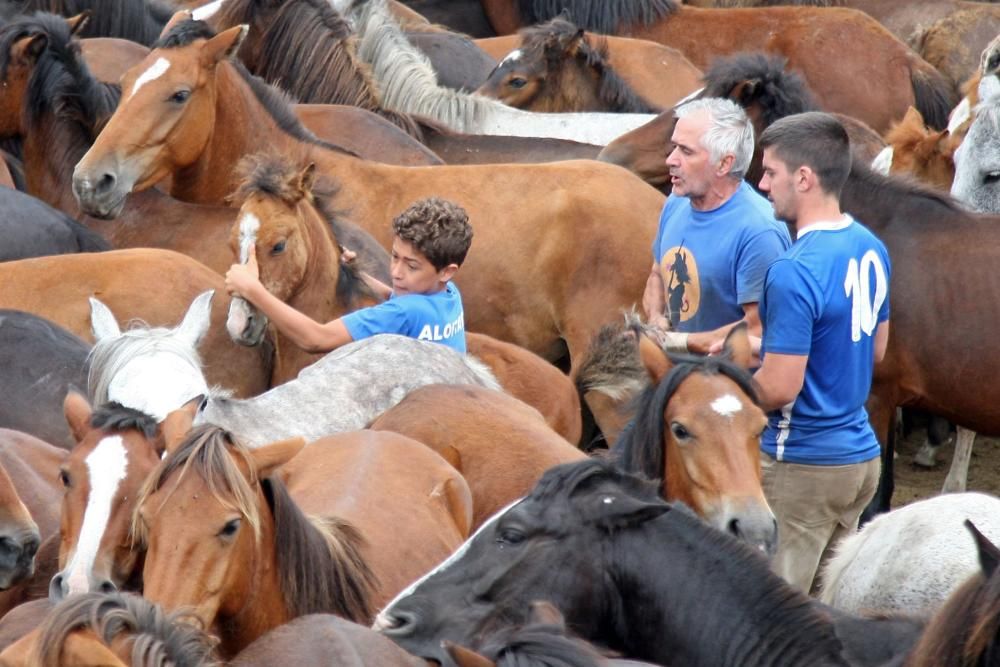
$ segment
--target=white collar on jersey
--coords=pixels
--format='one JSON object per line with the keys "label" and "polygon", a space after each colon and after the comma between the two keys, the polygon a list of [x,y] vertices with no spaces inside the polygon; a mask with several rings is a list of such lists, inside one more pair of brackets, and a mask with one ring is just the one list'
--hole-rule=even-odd
{"label": "white collar on jersey", "polygon": [[840,220],[832,221],[822,221],[811,224],[798,231],[797,238],[801,238],[809,232],[818,231],[838,231],[846,228],[854,221],[848,214],[844,214]]}

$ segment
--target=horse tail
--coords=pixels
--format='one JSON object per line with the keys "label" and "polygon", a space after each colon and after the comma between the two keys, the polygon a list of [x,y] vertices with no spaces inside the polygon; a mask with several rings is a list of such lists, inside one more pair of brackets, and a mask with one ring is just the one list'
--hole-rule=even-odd
{"label": "horse tail", "polygon": [[576,385],[581,396],[590,391],[599,392],[617,401],[623,400],[637,394],[649,384],[649,377],[638,355],[636,326],[642,326],[639,317],[634,311],[625,315],[624,323],[609,324],[603,327],[594,338],[576,376]]}
{"label": "horse tail", "polygon": [[836,607],[842,580],[846,571],[855,561],[866,543],[870,530],[861,530],[856,533],[848,536],[841,540],[835,549],[833,555],[824,566],[819,579],[820,583],[818,597],[824,603]]}
{"label": "horse tail", "polygon": [[915,106],[928,126],[938,131],[946,129],[948,125],[948,117],[950,112],[958,102],[958,95],[952,84],[936,69],[924,61],[918,60],[912,64],[910,77],[915,99]]}
{"label": "horse tail", "polygon": [[493,371],[486,363],[471,354],[467,354],[463,356],[466,365],[473,374],[475,383],[486,388],[499,391],[505,391]]}

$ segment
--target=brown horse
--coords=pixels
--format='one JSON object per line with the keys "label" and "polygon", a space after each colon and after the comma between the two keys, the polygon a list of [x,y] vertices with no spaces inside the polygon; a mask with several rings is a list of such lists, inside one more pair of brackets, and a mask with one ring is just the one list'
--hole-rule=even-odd
{"label": "brown horse", "polygon": [[955,171],[953,155],[962,138],[953,136],[948,130],[934,130],[926,127],[919,111],[911,107],[904,118],[893,125],[885,136],[886,142],[892,149],[890,168],[890,173],[901,173],[910,174],[926,184],[946,192],[950,190]]}
{"label": "brown horse", "polygon": [[[232,656],[266,631],[307,613],[330,612],[361,622],[370,622],[373,610],[449,554],[468,536],[472,510],[469,487],[453,468],[421,444],[397,434],[358,432],[320,439],[304,449],[301,438],[249,450],[220,428],[202,425],[184,435],[165,433],[169,455],[149,478],[138,500],[135,528],[148,549],[143,573],[144,596],[168,609],[191,607],[205,627],[218,627],[223,653]],[[270,475],[281,465],[280,478]]]}
{"label": "brown horse", "polygon": [[130,529],[134,499],[146,478],[159,462],[163,444],[155,418],[135,410],[111,404],[92,410],[84,396],[70,392],[64,403],[65,415],[77,444],[61,467],[59,475],[65,490],[62,502],[59,559],[60,572],[51,580],[50,598],[60,600],[71,595],[89,592],[109,592],[123,588],[140,590],[141,555],[131,542]]}
{"label": "brown horse", "polygon": [[[901,118],[908,106],[916,106],[932,126],[943,128],[954,97],[953,87],[943,76],[868,15],[848,8],[793,7],[771,7],[736,9],[707,9],[679,5],[673,0],[626,0],[617,4],[589,0],[575,0],[566,4],[576,22],[587,29],[651,40],[680,50],[696,67],[707,68],[715,55],[761,50],[787,57],[789,67],[800,71],[814,91],[822,108],[858,118],[880,133],[887,129],[892,120]],[[524,25],[553,18],[553,4],[538,0],[513,3],[508,0],[483,0],[488,16],[502,35]],[[858,77],[867,83],[863,94],[859,94]],[[842,47],[851,43],[850,51]]]}
{"label": "brown horse", "polygon": [[[319,173],[335,177],[341,187],[333,203],[387,247],[390,241],[389,220],[413,201],[431,195],[452,199],[468,211],[477,236],[458,281],[464,295],[467,327],[515,343],[552,359],[568,350],[571,361],[579,355],[600,323],[636,301],[645,282],[645,259],[663,197],[627,172],[593,162],[517,166],[405,168],[363,162],[283,132],[276,119],[290,116],[286,108],[262,103],[260,84],[244,76],[225,57],[238,46],[239,27],[210,38],[198,24],[180,24],[174,38],[184,45],[157,49],[122,81],[129,94],[76,169],[75,188],[87,209],[108,216],[116,214],[129,190],[144,188],[172,173],[173,194],[193,201],[220,201],[229,192],[233,164],[265,143],[304,166],[315,161]],[[154,79],[145,73],[158,62],[168,63],[164,74]],[[178,115],[177,104],[189,107]],[[144,145],[140,155],[132,148]]]}
{"label": "brown horse", "polygon": [[228,339],[224,326],[229,299],[225,295],[222,276],[186,256],[171,251],[148,249],[126,250],[47,257],[0,263],[0,307],[22,310],[47,318],[92,343],[89,297],[95,294],[112,310],[120,322],[138,318],[153,326],[172,326],[179,322],[195,297],[206,290],[216,290],[212,311],[212,325],[200,346],[209,383],[221,385],[244,397],[253,396],[267,389],[270,376],[269,350],[241,348]]}
{"label": "brown horse", "polygon": [[503,393],[481,388],[452,385],[428,385],[410,393],[399,403],[376,419],[369,428],[379,431],[391,431],[408,436],[427,445],[455,467],[469,483],[473,501],[473,529],[511,502],[527,494],[545,471],[553,465],[583,459],[585,455],[569,444],[549,427],[538,412],[524,403]]}
{"label": "brown horse", "polygon": [[[322,212],[331,195],[328,186],[314,184],[314,167],[299,170],[281,158],[257,155],[244,159],[236,170],[241,182],[232,200],[241,204],[239,220],[233,227],[230,242],[234,261],[244,262],[248,240],[244,220],[254,220],[256,227],[257,259],[263,284],[275,296],[318,321],[330,321],[359,308],[380,301],[358,276],[353,262],[346,267],[341,260],[342,226],[332,211]],[[488,365],[507,391],[542,410],[554,428],[574,444],[579,440],[581,431],[579,398],[571,381],[552,365],[522,348],[479,334],[467,334],[468,351]],[[295,377],[303,368],[324,356],[303,350],[279,333],[272,385],[276,385]],[[238,300],[241,305],[232,311],[227,325],[234,340],[242,344],[257,345],[262,341],[266,323],[258,311]],[[285,248],[280,252],[273,252],[279,246]]]}
{"label": "brown horse", "polygon": [[658,57],[645,61],[642,71],[657,84],[650,88],[659,92],[655,101],[630,83],[629,79],[619,73],[611,58],[611,51],[607,38],[590,38],[568,20],[557,18],[540,25],[520,30],[520,43],[505,55],[478,92],[518,108],[543,112],[600,111],[646,113],[659,111],[669,107],[699,88],[701,72],[676,51],[650,43],[620,38],[625,44],[619,44],[620,59],[627,62],[626,54],[648,45],[662,50]]}

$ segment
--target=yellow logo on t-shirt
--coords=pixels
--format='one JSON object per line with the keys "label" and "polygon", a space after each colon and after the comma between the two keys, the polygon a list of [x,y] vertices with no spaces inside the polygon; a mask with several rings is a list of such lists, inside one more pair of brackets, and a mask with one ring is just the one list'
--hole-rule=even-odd
{"label": "yellow logo on t-shirt", "polygon": [[661,258],[660,264],[665,293],[666,308],[665,315],[672,326],[690,319],[698,312],[700,301],[700,286],[697,265],[694,257],[688,249],[684,248],[683,244],[668,249]]}

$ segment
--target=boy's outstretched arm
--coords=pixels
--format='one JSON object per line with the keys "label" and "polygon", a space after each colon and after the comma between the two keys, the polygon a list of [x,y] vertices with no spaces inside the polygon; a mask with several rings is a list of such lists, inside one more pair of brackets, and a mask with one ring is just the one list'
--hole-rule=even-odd
{"label": "boy's outstretched arm", "polygon": [[[392,288],[368,273],[364,270],[358,269],[357,274],[374,293],[380,298],[384,300],[388,299],[392,293]],[[356,253],[341,244],[341,262],[349,267],[356,258]]]}
{"label": "boy's outstretched arm", "polygon": [[352,337],[340,319],[323,324],[319,323],[280,300],[266,290],[259,280],[259,270],[254,249],[250,248],[248,264],[233,264],[225,276],[226,289],[230,294],[244,298],[266,315],[279,331],[293,341],[296,345],[309,352],[327,352],[353,341]]}

